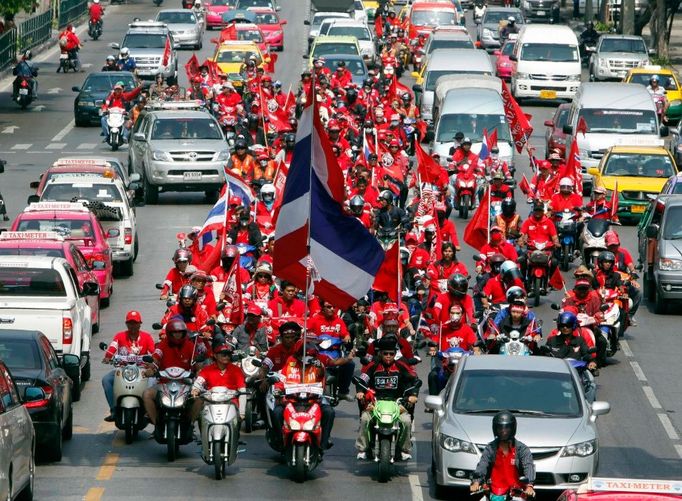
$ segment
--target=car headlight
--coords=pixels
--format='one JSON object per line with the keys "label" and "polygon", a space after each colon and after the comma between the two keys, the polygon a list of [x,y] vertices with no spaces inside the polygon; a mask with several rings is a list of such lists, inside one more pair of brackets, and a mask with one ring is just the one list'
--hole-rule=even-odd
{"label": "car headlight", "polygon": [[492,31],[489,29],[488,28],[484,28],[482,31],[482,36],[484,37],[491,38],[493,35]]}
{"label": "car headlight", "polygon": [[451,452],[462,452],[467,453],[476,454],[476,447],[472,443],[467,441],[461,440],[455,438],[444,434],[440,434],[439,441],[441,447]]}
{"label": "car headlight", "polygon": [[530,78],[528,73],[523,73],[517,72],[516,75],[516,79],[519,80],[526,80]]}
{"label": "car headlight", "polygon": [[152,159],[158,161],[172,161],[172,159],[168,153],[164,151],[158,150],[154,150],[152,153]]}
{"label": "car headlight", "polygon": [[569,81],[580,81],[581,77],[579,74],[574,74],[576,75],[569,75],[567,79]]}
{"label": "car headlight", "polygon": [[598,66],[602,68],[608,68],[608,65],[607,60],[599,58],[597,62]]}
{"label": "car headlight", "polygon": [[678,106],[682,105],[682,100],[674,100],[670,102],[670,106]]}
{"label": "car headlight", "polygon": [[678,259],[666,258],[661,258],[659,261],[659,269],[665,271],[677,271],[682,270],[682,260]]}
{"label": "car headlight", "polygon": [[586,149],[579,149],[579,153],[580,157],[585,159],[590,158],[590,151]]}
{"label": "car headlight", "polygon": [[225,161],[229,160],[230,156],[230,154],[228,150],[222,150],[224,151],[220,151],[216,159],[216,161]]}
{"label": "car headlight", "polygon": [[595,439],[579,443],[565,446],[562,453],[562,457],[576,456],[581,457],[586,457],[591,455],[596,452],[597,440]]}
{"label": "car headlight", "polygon": [[78,106],[83,107],[94,107],[95,105],[94,101],[91,101],[86,100],[82,101],[79,101]]}

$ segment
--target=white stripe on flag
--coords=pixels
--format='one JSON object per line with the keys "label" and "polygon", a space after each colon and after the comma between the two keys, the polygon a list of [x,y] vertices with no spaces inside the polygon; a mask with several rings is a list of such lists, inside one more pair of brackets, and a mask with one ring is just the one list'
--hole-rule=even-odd
{"label": "white stripe on flag", "polygon": [[275,233],[275,238],[278,239],[291,233],[299,229],[305,225],[308,219],[308,215],[310,210],[310,192],[306,192],[303,196],[281,206],[277,222]]}
{"label": "white stripe on flag", "polygon": [[[327,281],[354,298],[359,298],[366,294],[373,284],[374,278],[375,277],[342,258],[311,238],[311,255],[320,277]],[[307,258],[300,262],[305,266],[307,265]]]}
{"label": "white stripe on flag", "polygon": [[299,141],[312,133],[312,106],[307,106],[303,111],[299,120],[296,136],[296,142],[300,142]]}

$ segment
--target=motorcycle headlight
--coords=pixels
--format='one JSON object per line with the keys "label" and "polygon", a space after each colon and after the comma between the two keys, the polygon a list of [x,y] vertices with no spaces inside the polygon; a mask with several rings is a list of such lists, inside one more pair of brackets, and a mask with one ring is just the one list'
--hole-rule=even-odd
{"label": "motorcycle headlight", "polygon": [[311,431],[315,429],[319,424],[315,419],[311,419],[304,423],[302,429],[305,431]]}
{"label": "motorcycle headlight", "polygon": [[581,457],[586,457],[591,455],[595,453],[597,444],[597,440],[596,439],[570,445],[568,445],[565,447],[562,453],[562,457],[576,456]]}
{"label": "motorcycle headlight", "polygon": [[476,447],[472,443],[467,441],[461,440],[455,438],[444,434],[440,434],[440,438],[439,442],[441,447],[451,452],[460,452],[467,453],[476,454]]}
{"label": "motorcycle headlight", "polygon": [[152,156],[153,160],[160,161],[172,161],[172,159],[168,153],[164,151],[156,150],[152,151]]}
{"label": "motorcycle headlight", "polygon": [[659,261],[659,269],[665,271],[675,271],[682,270],[682,260],[678,259],[666,258],[661,258]]}
{"label": "motorcycle headlight", "polygon": [[171,403],[171,400],[169,396],[167,395],[162,395],[161,400],[162,405],[168,407],[170,407]]}
{"label": "motorcycle headlight", "polygon": [[122,376],[126,381],[131,382],[135,381],[138,377],[139,373],[139,370],[137,366],[133,365],[129,365],[124,368],[122,372]]}
{"label": "motorcycle headlight", "polygon": [[293,420],[288,423],[289,428],[293,431],[297,431],[301,430],[301,425],[298,421],[294,420]]}
{"label": "motorcycle headlight", "polygon": [[186,394],[182,393],[184,394],[177,395],[176,399],[175,400],[175,407],[181,407],[184,405],[186,398]]}
{"label": "motorcycle headlight", "polygon": [[379,418],[379,421],[383,424],[391,424],[393,421],[393,414],[391,413],[382,413]]}
{"label": "motorcycle headlight", "polygon": [[228,150],[224,150],[220,152],[219,151],[218,157],[217,155],[216,161],[228,161],[230,157],[230,154]]}
{"label": "motorcycle headlight", "polygon": [[83,100],[85,101],[80,101],[78,104],[78,106],[83,107],[94,107],[95,105],[94,101]]}

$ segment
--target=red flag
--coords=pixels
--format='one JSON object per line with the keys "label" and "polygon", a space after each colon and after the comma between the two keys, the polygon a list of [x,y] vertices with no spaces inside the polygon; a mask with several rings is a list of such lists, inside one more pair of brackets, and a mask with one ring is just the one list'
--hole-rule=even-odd
{"label": "red flag", "polygon": [[575,132],[577,133],[579,132],[583,134],[583,137],[588,131],[588,127],[586,122],[583,116],[580,116],[577,123]]}
{"label": "red flag", "polygon": [[442,237],[440,225],[436,208],[434,203],[432,211],[432,215],[436,228],[435,238],[431,246],[430,252],[430,256],[431,262],[435,262],[439,261],[442,257]]}
{"label": "red flag", "polygon": [[489,240],[489,233],[488,235],[490,212],[490,190],[486,188],[486,191],[470,222],[466,226],[463,237],[464,241],[475,249],[480,250]]}
{"label": "red flag", "polygon": [[432,183],[432,184],[436,182],[440,176],[442,171],[441,166],[429,155],[423,149],[419,141],[415,141],[415,154],[417,161],[419,174],[422,182]]}
{"label": "red flag", "polygon": [[610,202],[609,217],[611,221],[618,221],[618,217],[617,215],[619,204],[619,197],[618,182],[616,181]]}
{"label": "red flag", "polygon": [[488,137],[488,148],[493,148],[491,147],[497,146],[498,140],[498,135],[497,130],[498,129],[494,128]]}
{"label": "red flag", "polygon": [[577,141],[574,136],[571,146],[565,168],[559,177],[568,177],[572,179],[574,183],[574,189],[575,193],[582,194],[583,189],[582,170]]}
{"label": "red flag", "polygon": [[516,149],[520,154],[532,133],[533,129],[527,117],[511,94],[507,85],[503,79],[502,84],[502,97],[504,102],[505,116],[510,126],[512,137],[514,141]]}
{"label": "red flag", "polygon": [[399,241],[397,240],[385,253],[384,260],[375,277],[372,288],[378,291],[386,292],[390,299],[397,303],[398,299],[399,278],[398,267],[400,264]]}
{"label": "red flag", "polygon": [[411,90],[399,81],[396,75],[394,73],[390,86],[390,91],[389,91],[391,98],[401,98],[399,97],[406,93],[411,96],[412,96]]}
{"label": "red flag", "polygon": [[421,119],[417,119],[415,125],[415,127],[419,133],[419,139],[422,140],[425,136],[427,132],[428,125],[427,125],[426,121],[425,121]]}
{"label": "red flag", "polygon": [[194,247],[191,248],[194,257],[193,262],[198,269],[209,273],[217,266],[220,261],[222,249],[221,243],[225,237],[225,227],[219,232],[219,242],[215,245],[208,245],[200,251],[196,252]]}
{"label": "red flag", "polygon": [[524,174],[522,175],[522,179],[519,183],[518,186],[519,188],[527,197],[530,196],[531,189],[528,181]]}
{"label": "red flag", "polygon": [[378,38],[382,38],[383,36],[383,20],[381,15],[375,17],[374,24],[376,36]]}
{"label": "red flag", "polygon": [[222,312],[223,316],[235,325],[240,325],[244,320],[244,313],[242,295],[242,288],[240,268],[240,259],[235,259],[232,264],[222,290],[223,299],[221,300],[226,304]]}
{"label": "red flag", "polygon": [[212,39],[219,46],[223,41],[230,40],[237,40],[237,35],[236,22],[232,21],[221,31],[218,40]]}
{"label": "red flag", "polygon": [[166,39],[164,51],[162,59],[162,62],[163,66],[167,66],[170,59],[171,53],[170,37],[166,37]]}
{"label": "red flag", "polygon": [[562,275],[558,267],[556,267],[549,280],[548,283],[552,288],[556,290],[560,290],[564,288],[564,280]]}
{"label": "red flag", "polygon": [[186,73],[189,81],[192,82],[193,77],[199,73],[199,63],[195,53],[192,56],[185,65]]}
{"label": "red flag", "polygon": [[274,53],[268,53],[264,58],[264,64],[263,66],[266,73],[274,73],[275,71],[275,65],[278,59],[278,54]]}

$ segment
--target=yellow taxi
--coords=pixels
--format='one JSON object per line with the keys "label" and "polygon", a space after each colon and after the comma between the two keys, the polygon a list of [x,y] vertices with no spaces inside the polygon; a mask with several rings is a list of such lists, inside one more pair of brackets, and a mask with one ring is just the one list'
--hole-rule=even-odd
{"label": "yellow taxi", "polygon": [[360,0],[366,13],[368,22],[374,22],[376,10],[378,9],[380,4],[378,0]]}
{"label": "yellow taxi", "polygon": [[216,62],[221,71],[228,75],[235,88],[242,87],[242,79],[240,74],[242,69],[242,65],[254,54],[258,66],[263,66],[269,62],[269,56],[264,56],[256,43],[252,41],[238,41],[228,40],[220,43],[217,47],[214,55],[212,61]]}
{"label": "yellow taxi", "polygon": [[605,188],[609,199],[613,196],[613,191],[618,188],[618,218],[634,221],[639,221],[649,204],[649,195],[658,195],[669,177],[677,174],[678,170],[674,160],[669,151],[662,146],[613,146],[605,153],[600,162],[599,166],[589,168],[587,172],[594,176],[594,185]]}
{"label": "yellow taxi", "polygon": [[682,89],[680,85],[679,77],[676,72],[669,68],[664,68],[657,65],[646,65],[648,66],[630,69],[624,79],[625,83],[635,83],[648,86],[652,76],[656,75],[659,79],[659,85],[665,89],[669,105],[666,111],[666,117],[669,122],[679,122],[682,118]]}

